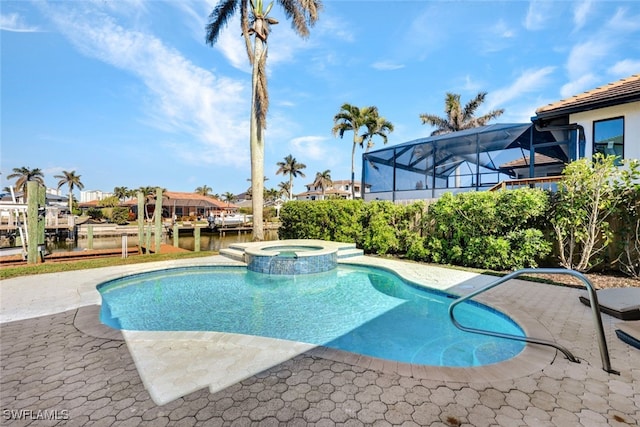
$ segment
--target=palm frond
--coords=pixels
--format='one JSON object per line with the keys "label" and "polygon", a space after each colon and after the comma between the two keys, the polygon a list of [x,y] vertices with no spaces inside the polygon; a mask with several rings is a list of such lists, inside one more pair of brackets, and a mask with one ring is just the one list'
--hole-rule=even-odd
{"label": "palm frond", "polygon": [[[239,0],[222,0],[213,10],[209,16],[209,22],[206,26],[206,43],[212,46],[216,43],[221,31],[227,24],[237,9],[239,4]],[[246,4],[246,1],[242,2]]]}

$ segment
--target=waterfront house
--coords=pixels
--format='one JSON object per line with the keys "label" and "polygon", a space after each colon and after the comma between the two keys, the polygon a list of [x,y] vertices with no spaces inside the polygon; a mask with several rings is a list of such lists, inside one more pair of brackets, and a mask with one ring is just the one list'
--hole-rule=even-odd
{"label": "waterfront house", "polygon": [[[307,189],[305,192],[294,195],[295,200],[312,200],[335,199],[352,199],[351,184],[351,180],[336,180],[324,190],[324,195],[321,187],[313,183],[305,185]],[[354,185],[356,199],[361,198],[362,191],[361,190],[361,182],[355,180]]]}

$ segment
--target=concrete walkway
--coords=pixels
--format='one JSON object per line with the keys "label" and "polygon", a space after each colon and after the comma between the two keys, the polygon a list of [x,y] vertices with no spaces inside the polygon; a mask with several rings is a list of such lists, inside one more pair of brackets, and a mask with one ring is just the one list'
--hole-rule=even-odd
{"label": "concrete walkway", "polygon": [[[152,269],[201,264],[239,264],[222,257],[214,257],[9,279],[0,283],[0,387],[1,425],[306,425],[397,425],[482,426],[486,425],[577,426],[637,425],[640,415],[640,352],[616,338],[614,331],[620,321],[610,316],[603,316],[612,365],[621,375],[604,373],[589,308],[577,301],[581,290],[515,280],[485,294],[483,301],[510,314],[528,331],[555,339],[583,361],[579,364],[571,363],[553,349],[530,346],[513,360],[483,368],[463,369],[425,367],[391,363],[291,342],[227,334],[205,333],[174,334],[114,331],[98,323],[97,314],[100,301],[95,285],[105,280]],[[409,263],[360,256],[348,262],[391,268],[410,280],[462,294],[493,280],[485,276]]]}

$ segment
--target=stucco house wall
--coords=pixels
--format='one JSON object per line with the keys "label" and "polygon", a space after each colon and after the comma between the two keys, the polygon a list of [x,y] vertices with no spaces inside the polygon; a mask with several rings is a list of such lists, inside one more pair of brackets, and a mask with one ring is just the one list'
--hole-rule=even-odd
{"label": "stucco house wall", "polygon": [[585,151],[585,156],[591,157],[593,153],[593,123],[596,121],[620,117],[624,117],[624,155],[625,159],[640,159],[640,101],[604,108],[576,113],[570,115],[570,123],[576,123],[582,125],[584,129],[586,142]]}

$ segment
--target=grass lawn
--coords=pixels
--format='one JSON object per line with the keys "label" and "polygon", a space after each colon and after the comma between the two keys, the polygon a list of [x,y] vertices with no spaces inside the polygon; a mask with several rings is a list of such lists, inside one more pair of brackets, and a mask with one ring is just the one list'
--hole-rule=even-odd
{"label": "grass lawn", "polygon": [[200,252],[185,252],[160,254],[138,255],[130,256],[126,258],[116,257],[108,257],[93,259],[43,263],[29,265],[11,266],[0,267],[0,279],[6,279],[21,276],[60,272],[115,266],[151,262],[179,259],[203,257],[217,255],[218,251],[202,251]]}

